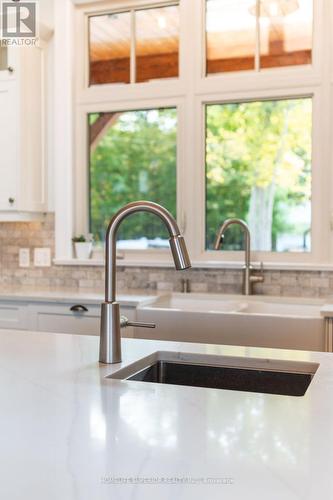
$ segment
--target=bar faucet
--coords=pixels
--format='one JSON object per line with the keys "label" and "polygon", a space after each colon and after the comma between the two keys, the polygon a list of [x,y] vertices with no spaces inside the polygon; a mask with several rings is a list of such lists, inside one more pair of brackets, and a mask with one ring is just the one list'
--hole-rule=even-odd
{"label": "bar faucet", "polygon": [[153,324],[129,322],[127,318],[120,315],[120,307],[116,300],[116,237],[118,229],[122,221],[130,215],[139,212],[146,212],[151,213],[157,216],[163,221],[166,226],[170,236],[169,242],[175,265],[177,270],[182,270],[192,267],[188,254],[184,238],[181,235],[177,223],[171,214],[163,207],[155,203],[147,201],[137,201],[126,205],[122,208],[114,215],[109,224],[106,235],[105,287],[105,301],[101,307],[100,351],[99,356],[100,363],[111,364],[121,362],[121,328],[127,326],[155,328]]}
{"label": "bar faucet", "polygon": [[256,275],[252,274],[252,268],[250,260],[251,258],[251,240],[250,231],[248,226],[243,220],[235,218],[231,219],[227,219],[222,225],[218,231],[214,247],[215,250],[218,250],[220,246],[223,242],[224,234],[228,227],[234,224],[240,225],[244,232],[245,238],[245,264],[243,274],[243,295],[251,295],[253,292],[253,285],[264,281],[263,268],[261,263],[261,275]]}

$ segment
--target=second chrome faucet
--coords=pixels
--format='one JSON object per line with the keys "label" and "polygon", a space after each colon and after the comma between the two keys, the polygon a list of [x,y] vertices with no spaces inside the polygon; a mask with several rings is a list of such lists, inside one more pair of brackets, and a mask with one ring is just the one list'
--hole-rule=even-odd
{"label": "second chrome faucet", "polygon": [[250,231],[248,226],[243,220],[235,218],[231,218],[233,219],[228,219],[223,223],[218,232],[214,246],[215,250],[218,250],[223,241],[224,234],[228,227],[235,224],[241,226],[244,232],[245,238],[245,261],[243,279],[243,295],[251,295],[252,293],[253,284],[263,282],[264,280],[263,272],[259,275],[253,273],[251,265],[251,240]]}

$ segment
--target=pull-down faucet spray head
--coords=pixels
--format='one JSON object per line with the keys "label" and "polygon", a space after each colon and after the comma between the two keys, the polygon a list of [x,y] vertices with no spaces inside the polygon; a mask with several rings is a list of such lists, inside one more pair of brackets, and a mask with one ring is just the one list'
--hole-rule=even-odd
{"label": "pull-down faucet spray head", "polygon": [[191,264],[184,239],[181,235],[178,235],[170,237],[169,242],[176,270],[184,270],[190,268]]}

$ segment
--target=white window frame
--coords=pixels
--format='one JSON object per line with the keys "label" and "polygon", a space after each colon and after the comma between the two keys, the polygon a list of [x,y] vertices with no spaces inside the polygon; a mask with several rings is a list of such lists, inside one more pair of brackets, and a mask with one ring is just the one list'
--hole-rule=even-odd
{"label": "white window frame", "polygon": [[[221,99],[221,94],[197,97],[197,115],[202,125],[198,136],[196,153],[199,160],[197,167],[198,177],[197,185],[199,186],[199,178],[205,177],[205,116],[205,104],[222,103],[247,102],[261,100],[268,100],[289,98],[312,97],[313,115],[313,123],[318,125],[313,127],[312,134],[313,149],[312,154],[312,203],[311,252],[298,253],[290,252],[277,252],[251,251],[252,260],[257,261],[271,262],[308,263],[324,261],[328,261],[329,257],[328,246],[329,231],[324,232],[324,224],[317,224],[313,221],[324,220],[321,211],[322,202],[321,201],[322,170],[315,167],[323,161],[322,151],[318,147],[320,137],[316,137],[315,130],[320,131],[321,118],[323,109],[320,100],[320,93],[312,87],[299,87],[290,94],[290,90],[284,89],[276,90],[274,94],[270,91],[265,90],[243,93],[241,100],[238,95],[230,93],[229,98]],[[214,262],[221,260],[222,253],[218,252],[205,250],[206,235],[205,230],[205,210],[198,210],[197,217],[201,217],[198,227],[198,234],[200,234],[195,252],[200,262],[208,260]],[[224,260],[245,262],[243,252],[237,251],[223,251]],[[197,189],[196,199],[200,199],[200,207],[205,206],[206,186],[200,183],[200,193]]]}
{"label": "white window frame", "polygon": [[[86,232],[88,197],[86,174],[88,170],[87,139],[87,114],[91,112],[135,110],[167,106],[178,106],[177,189],[177,209],[178,221],[184,233],[194,265],[218,267],[224,266],[239,267],[244,260],[243,252],[214,252],[205,250],[205,149],[204,138],[205,126],[203,112],[205,103],[245,101],[313,96],[312,239],[312,251],[308,253],[253,252],[252,260],[257,261],[263,260],[268,267],[307,268],[333,265],[333,242],[331,224],[333,205],[331,200],[333,148],[331,144],[331,102],[333,86],[332,57],[332,41],[330,35],[330,25],[333,19],[332,0],[314,0],[313,65],[246,71],[234,73],[205,75],[205,0],[180,0],[180,73],[179,78],[134,84],[111,84],[88,86],[88,16],[116,10],[167,5],[174,5],[175,1],[156,0],[152,3],[147,0],[116,0],[77,6],[75,10],[75,96],[74,100],[75,126],[75,232]],[[125,251],[124,265],[170,265],[169,252],[156,250]],[[64,262],[71,259],[71,251],[68,244],[67,255],[57,255],[59,261]],[[57,232],[57,240],[63,237]]]}
{"label": "white window frame", "polygon": [[[177,112],[177,169],[176,173],[177,179],[177,193],[176,197],[177,203],[177,218],[181,229],[186,237],[186,233],[185,210],[182,196],[180,196],[182,186],[184,183],[184,176],[180,166],[184,164],[184,153],[182,148],[184,131],[184,108],[183,99],[174,97],[175,98],[148,99],[140,100],[140,107],[135,106],[133,102],[126,101],[122,102],[103,103],[95,104],[83,105],[78,109],[76,126],[77,130],[77,143],[81,142],[82,147],[78,148],[78,160],[76,163],[76,188],[77,194],[76,199],[76,234],[89,234],[89,180],[88,175],[82,175],[82,170],[88,173],[89,165],[89,157],[87,141],[81,139],[89,137],[88,122],[89,113],[116,112],[134,111],[138,110],[162,108],[176,108]],[[122,250],[118,253],[130,260],[135,261],[143,255],[147,259],[151,260],[152,258],[163,259],[167,258],[169,251],[166,249],[148,249],[146,250]]]}
{"label": "white window frame", "polygon": [[[130,111],[144,109],[150,109],[166,107],[176,107],[178,117],[177,126],[177,219],[181,230],[186,239],[185,196],[180,196],[185,180],[184,166],[186,162],[184,149],[185,137],[185,90],[186,86],[183,77],[157,80],[141,83],[93,85],[89,87],[88,42],[88,27],[89,17],[107,12],[119,12],[148,7],[160,7],[178,4],[175,0],[157,0],[153,2],[138,0],[124,2],[120,1],[104,3],[102,11],[94,5],[76,11],[76,21],[79,27],[77,32],[81,34],[78,44],[79,54],[77,60],[76,73],[78,77],[76,83],[77,104],[76,109],[76,151],[75,174],[76,183],[75,210],[75,233],[88,233],[89,212],[88,176],[81,171],[88,173],[89,163],[89,157],[87,153],[87,140],[88,134],[87,117],[89,113],[94,112]],[[118,252],[125,256],[124,263],[149,262],[153,260],[162,264],[169,261],[169,250],[148,250],[129,250]],[[180,39],[179,50],[179,68],[184,67],[184,50]]]}

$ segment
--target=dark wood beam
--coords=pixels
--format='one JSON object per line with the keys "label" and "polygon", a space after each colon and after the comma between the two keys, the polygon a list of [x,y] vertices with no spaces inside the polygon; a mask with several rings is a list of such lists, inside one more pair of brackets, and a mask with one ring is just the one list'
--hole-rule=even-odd
{"label": "dark wood beam", "polygon": [[[170,78],[178,76],[178,53],[166,54],[138,57],[137,62],[137,82],[141,82],[148,81],[155,78]],[[118,83],[129,83],[129,59],[116,59],[105,61],[96,61],[91,63],[90,74],[90,84]],[[266,55],[262,55],[260,59],[261,68],[268,68],[311,64],[311,50],[307,50],[288,52],[283,51],[279,43],[275,44],[272,40],[271,45],[272,53]],[[207,61],[207,74],[214,73],[234,72],[254,69],[254,56],[247,57],[216,59]]]}
{"label": "dark wood beam", "polygon": [[[139,56],[136,61],[137,69],[137,82],[142,82],[157,78],[168,78],[177,77],[179,72],[178,53],[165,54],[148,56]],[[118,59],[98,61],[92,62],[90,66],[90,84],[117,83],[130,83],[129,58]]]}
{"label": "dark wood beam", "polygon": [[[311,64],[311,50],[302,50],[304,51],[286,52],[264,55],[260,56],[260,68],[269,68],[300,65]],[[239,58],[221,59],[211,60],[207,62],[207,70],[208,74],[215,73],[219,73],[241,71],[254,69],[254,57],[241,57]]]}
{"label": "dark wood beam", "polygon": [[89,135],[90,143],[90,151],[93,152],[97,146],[99,142],[104,136],[107,132],[110,127],[113,126],[118,119],[121,113],[115,112],[101,113],[97,119],[90,127]]}

